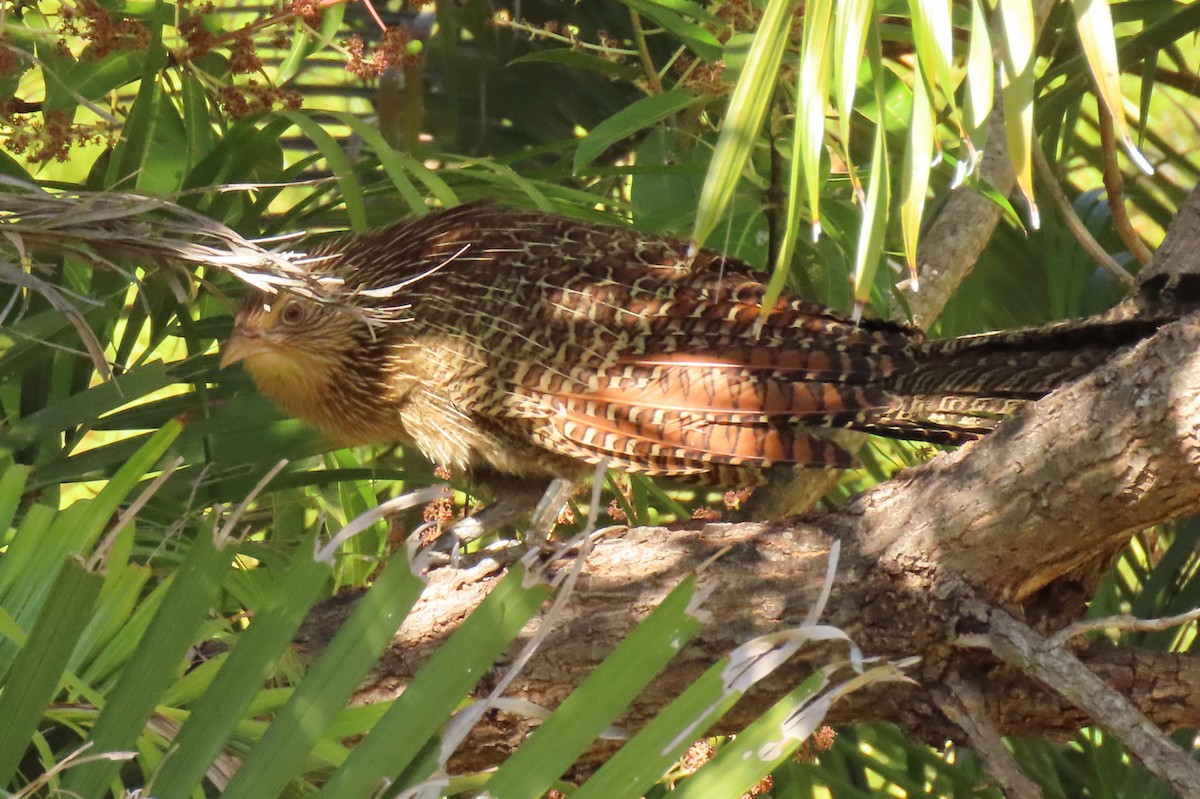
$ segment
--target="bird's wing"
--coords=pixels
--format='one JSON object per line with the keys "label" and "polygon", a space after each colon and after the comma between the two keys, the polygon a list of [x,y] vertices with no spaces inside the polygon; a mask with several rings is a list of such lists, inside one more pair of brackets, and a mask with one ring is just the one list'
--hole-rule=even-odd
{"label": "bird's wing", "polygon": [[621,405],[567,400],[534,433],[535,439],[548,450],[594,463],[608,458],[611,468],[672,476],[703,476],[713,474],[721,466],[743,469],[789,464],[816,467],[847,468],[854,464],[852,456],[830,439],[805,434],[800,428],[770,423],[722,422],[674,414],[665,418],[661,412],[633,405]]}
{"label": "bird's wing", "polygon": [[539,445],[553,452],[595,463],[607,457],[615,468],[658,474],[725,479],[726,467],[743,470],[778,465],[846,468],[854,459],[831,438],[829,429],[861,426],[893,401],[876,386],[905,365],[913,332],[887,323],[859,325],[817,304],[794,299],[780,301],[759,327],[762,287],[731,267],[716,277],[695,274],[689,283],[675,273],[616,281],[576,276],[554,281],[538,305],[542,330],[552,330],[555,347],[533,366],[526,354],[504,372],[512,377],[509,390]]}
{"label": "bird's wing", "polygon": [[826,353],[779,353],[780,358],[748,352],[662,354],[619,357],[616,362],[586,381],[543,380],[517,389],[539,410],[535,433],[541,445],[554,452],[594,462],[608,457],[615,468],[678,476],[711,475],[719,466],[766,467],[772,464],[848,468],[854,460],[820,429],[853,426],[889,401],[880,391],[860,383],[812,379],[829,366]]}

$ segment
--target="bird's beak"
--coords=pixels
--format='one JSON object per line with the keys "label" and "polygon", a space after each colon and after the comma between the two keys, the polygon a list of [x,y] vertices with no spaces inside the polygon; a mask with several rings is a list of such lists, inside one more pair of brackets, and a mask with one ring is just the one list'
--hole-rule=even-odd
{"label": "bird's beak", "polygon": [[256,337],[249,336],[240,328],[235,328],[230,337],[222,349],[221,357],[219,366],[223,369],[252,355],[258,349]]}

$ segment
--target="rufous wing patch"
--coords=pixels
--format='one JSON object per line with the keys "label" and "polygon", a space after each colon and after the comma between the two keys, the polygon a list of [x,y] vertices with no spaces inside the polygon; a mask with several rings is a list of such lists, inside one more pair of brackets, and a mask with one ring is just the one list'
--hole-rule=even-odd
{"label": "rufous wing patch", "polygon": [[594,461],[609,457],[617,468],[629,468],[654,474],[687,476],[709,472],[717,465],[744,467],[768,467],[774,465],[848,468],[854,464],[851,455],[830,440],[807,435],[802,428],[786,424],[725,422],[633,404],[618,404],[575,398],[558,400],[555,409],[541,426],[539,434],[543,441],[564,453]]}

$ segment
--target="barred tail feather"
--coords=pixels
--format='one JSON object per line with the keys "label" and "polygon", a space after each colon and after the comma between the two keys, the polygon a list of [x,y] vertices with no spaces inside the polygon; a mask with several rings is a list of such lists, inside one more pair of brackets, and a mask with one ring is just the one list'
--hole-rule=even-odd
{"label": "barred tail feather", "polygon": [[537,429],[537,435],[556,450],[593,462],[606,458],[612,459],[614,466],[654,474],[688,476],[712,471],[717,465],[744,468],[768,467],[775,464],[825,468],[847,468],[853,465],[853,458],[834,442],[824,437],[809,435],[801,428],[786,424],[693,422],[686,417],[673,415],[663,419],[662,414],[634,406],[604,405],[593,402],[577,404],[567,401]]}
{"label": "barred tail feather", "polygon": [[1038,399],[1064,383],[1082,376],[1108,359],[1117,347],[1131,344],[1151,334],[1161,324],[1161,320],[1140,318],[1093,318],[1088,320],[1060,322],[1038,327],[914,343],[913,348],[914,368],[895,375],[886,385],[889,390],[906,395],[933,395],[937,394],[1022,399]]}
{"label": "barred tail feather", "polygon": [[1025,403],[1023,399],[954,395],[896,397],[888,408],[868,412],[860,423],[853,425],[853,429],[876,435],[946,445],[958,445],[975,440],[990,432],[1006,417]]}

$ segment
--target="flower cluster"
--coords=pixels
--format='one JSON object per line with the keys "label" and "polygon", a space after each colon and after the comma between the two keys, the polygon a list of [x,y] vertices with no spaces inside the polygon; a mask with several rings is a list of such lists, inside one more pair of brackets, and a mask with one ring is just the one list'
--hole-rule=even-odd
{"label": "flower cluster", "polygon": [[836,737],[836,733],[831,726],[823,726],[817,730],[807,739],[803,742],[794,755],[795,761],[803,763],[813,761],[820,752],[826,751],[833,747]]}
{"label": "flower cluster", "polygon": [[31,116],[27,118],[18,106],[19,101],[10,98],[0,102],[0,129],[7,129],[6,148],[15,154],[22,155],[31,163],[40,164],[55,160],[66,163],[71,148],[78,145],[108,142],[111,138],[112,132],[104,122],[88,125],[73,123],[71,114],[63,109],[50,110],[41,115],[41,119]]}
{"label": "flower cluster", "polygon": [[302,97],[296,92],[268,84],[263,84],[254,79],[249,79],[245,83],[223,86],[216,90],[214,96],[217,103],[231,119],[240,119],[257,113],[279,108],[294,110],[299,109],[302,104]]}
{"label": "flower cluster", "polygon": [[201,58],[206,55],[220,43],[218,37],[204,25],[204,16],[216,9],[211,2],[199,8],[190,16],[182,20],[179,25],[179,32],[186,43],[186,47],[176,53],[176,58],[180,63],[190,62]]}
{"label": "flower cluster", "polygon": [[355,34],[346,45],[348,54],[347,71],[363,79],[380,76],[390,67],[414,64],[421,59],[420,43],[411,39],[404,28],[396,26],[387,29],[383,41],[367,55],[364,40]]}
{"label": "flower cluster", "polygon": [[682,759],[680,766],[683,773],[688,774],[694,773],[711,760],[716,753],[716,749],[709,741],[702,740],[692,743]]}
{"label": "flower cluster", "polygon": [[67,37],[78,36],[88,43],[83,55],[90,60],[100,60],[116,52],[132,50],[143,50],[149,45],[149,31],[138,20],[127,18],[114,19],[108,10],[94,0],[81,0],[75,8],[65,2],[58,12],[59,53],[68,51]]}

